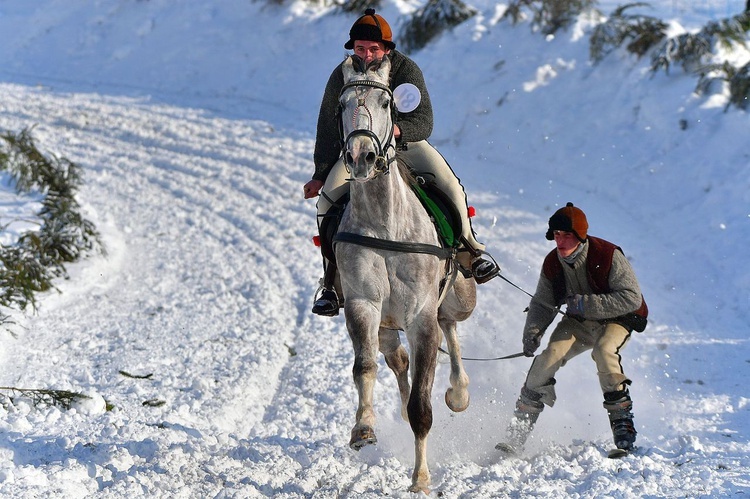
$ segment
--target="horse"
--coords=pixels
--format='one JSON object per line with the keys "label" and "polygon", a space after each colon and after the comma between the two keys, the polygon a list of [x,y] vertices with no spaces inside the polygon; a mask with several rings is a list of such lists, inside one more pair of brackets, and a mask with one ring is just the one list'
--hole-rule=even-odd
{"label": "horse", "polygon": [[[439,348],[445,336],[451,366],[450,385],[445,394],[445,402],[452,411],[461,412],[469,406],[468,377],[462,363],[456,323],[469,317],[476,305],[476,285],[473,279],[460,273],[454,259],[456,251],[441,247],[434,224],[412,188],[413,176],[396,153],[394,130],[395,107],[393,94],[388,86],[390,66],[388,58],[365,67],[361,59],[351,56],[343,62],[344,85],[340,95],[340,113],[344,160],[349,174],[350,197],[333,240],[343,298],[346,325],[354,350],[353,379],[358,392],[358,407],[349,445],[356,450],[376,442],[373,391],[376,378],[378,350],[383,354],[387,365],[395,373],[401,400],[401,417],[410,423],[415,439],[415,460],[410,491],[429,493],[430,477],[427,461],[427,438],[433,422],[431,398]],[[408,342],[409,353],[401,342],[398,331],[403,331]]]}

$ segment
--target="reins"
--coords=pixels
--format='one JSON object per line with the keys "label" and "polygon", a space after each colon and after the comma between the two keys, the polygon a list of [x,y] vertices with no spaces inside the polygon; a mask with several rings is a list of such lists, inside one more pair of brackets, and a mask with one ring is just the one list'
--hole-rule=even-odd
{"label": "reins", "polygon": [[[536,302],[548,309],[555,312],[566,316],[567,314],[561,311],[559,307],[554,307],[537,299],[530,293],[514,283],[501,274],[497,275],[506,282],[530,297]],[[481,358],[461,357],[462,360],[469,361],[491,361],[506,360],[524,356],[526,355],[522,352],[499,357],[489,358]],[[448,354],[449,352],[445,351],[442,347],[438,347],[438,350],[443,353]]]}
{"label": "reins", "polygon": [[[517,353],[505,356],[492,358],[479,358],[461,357],[462,360],[467,361],[494,361],[511,359],[524,356],[526,355],[522,352]],[[437,350],[445,354],[450,354],[440,346]]]}

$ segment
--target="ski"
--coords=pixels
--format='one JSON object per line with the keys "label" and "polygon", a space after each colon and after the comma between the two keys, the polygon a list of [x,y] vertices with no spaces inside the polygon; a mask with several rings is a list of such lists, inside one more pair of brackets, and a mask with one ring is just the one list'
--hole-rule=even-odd
{"label": "ski", "polygon": [[[629,450],[625,449],[615,448],[607,451],[607,457],[611,459],[617,459],[624,458],[632,453],[637,449],[633,448]],[[518,456],[518,450],[514,446],[509,443],[505,442],[501,442],[495,445],[495,449],[500,451],[509,456]]]}
{"label": "ski", "polygon": [[607,455],[608,458],[613,459],[617,459],[625,457],[629,455],[630,453],[631,452],[625,449],[616,448],[611,450],[610,450]]}
{"label": "ski", "polygon": [[514,456],[518,454],[516,450],[511,444],[503,442],[499,442],[495,447],[495,449],[499,450],[504,453],[508,455]]}

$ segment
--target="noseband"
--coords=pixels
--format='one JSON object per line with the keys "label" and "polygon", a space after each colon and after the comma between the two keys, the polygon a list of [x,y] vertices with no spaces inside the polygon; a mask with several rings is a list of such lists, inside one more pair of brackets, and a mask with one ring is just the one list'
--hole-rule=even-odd
{"label": "noseband", "polygon": [[[386,140],[383,143],[378,136],[371,130],[372,126],[372,113],[365,103],[365,98],[357,95],[357,108],[354,115],[356,118],[359,108],[363,108],[370,118],[369,123],[370,129],[364,129],[364,128],[352,130],[343,141],[342,153],[344,154],[344,162],[349,172],[349,164],[346,152],[349,148],[350,140],[359,136],[364,136],[372,140],[377,149],[377,157],[375,163],[374,171],[378,174],[388,174],[390,165],[395,159],[395,155],[388,159],[387,156],[388,150],[393,147],[392,143],[394,131],[395,114],[393,103],[393,93],[389,87],[378,82],[369,80],[359,80],[344,84],[340,94],[341,97],[348,88],[369,87],[379,89],[386,92],[390,98],[389,106],[391,115],[391,122]],[[343,138],[343,117],[340,116],[340,134]]]}

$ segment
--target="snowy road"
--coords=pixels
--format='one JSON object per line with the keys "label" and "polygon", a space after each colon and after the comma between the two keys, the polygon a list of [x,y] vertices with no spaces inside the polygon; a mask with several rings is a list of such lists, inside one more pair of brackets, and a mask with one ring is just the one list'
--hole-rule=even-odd
{"label": "snowy road", "polygon": [[[298,371],[289,359],[305,359],[313,345],[296,344],[300,330],[310,329],[308,286],[319,268],[314,246],[307,243],[314,227],[313,209],[296,196],[308,163],[310,139],[278,136],[264,123],[230,121],[189,110],[180,110],[143,103],[41,92],[3,85],[5,111],[19,127],[38,122],[34,134],[39,142],[72,159],[85,170],[85,186],[80,196],[91,219],[103,233],[109,257],[72,268],[72,280],[60,283],[61,294],[44,300],[39,316],[31,320],[21,342],[14,344],[22,353],[6,352],[6,363],[18,359],[39,376],[18,365],[6,370],[24,372],[25,385],[62,389],[89,386],[126,415],[127,423],[106,420],[79,430],[85,441],[100,432],[132,440],[133,455],[142,457],[148,441],[170,442],[158,460],[176,480],[168,488],[180,491],[179,471],[184,465],[182,444],[196,447],[187,460],[200,462],[226,450],[227,441],[215,441],[221,434],[241,447],[253,427],[280,424],[296,403],[290,391],[311,390],[300,386],[303,373],[327,373],[314,379],[329,391],[328,372],[346,366],[346,358],[329,360],[339,365],[308,365]],[[122,451],[102,443],[79,448],[95,468],[100,456]],[[348,339],[324,330],[324,338],[337,340],[345,353]],[[119,371],[137,375],[152,375],[147,381],[124,377]],[[165,401],[162,407],[143,407],[144,401]],[[57,379],[49,379],[49,362],[56,366]],[[75,481],[76,472],[66,468],[60,472]],[[292,358],[292,347],[302,354]],[[204,471],[207,478],[218,472]]]}
{"label": "snowy road", "polygon": [[[39,314],[20,321],[16,337],[0,332],[0,385],[85,392],[93,398],[67,411],[0,394],[0,498],[345,498],[407,497],[414,452],[411,430],[400,418],[395,381],[383,365],[375,388],[378,446],[355,453],[347,445],[356,407],[350,344],[342,318],[323,319],[309,313],[321,265],[310,238],[315,232],[314,202],[303,200],[301,187],[311,174],[315,115],[328,70],[341,60],[342,45],[319,33],[346,33],[351,17],[304,1],[281,5],[233,0],[220,3],[106,0],[96,2],[7,0],[0,3],[0,30],[11,42],[0,46],[0,129],[17,131],[35,124],[33,135],[40,149],[65,156],[83,168],[83,186],[77,198],[102,235],[109,254],[70,266],[70,278],[41,298]],[[591,18],[554,37],[543,37],[527,25],[501,22],[502,3],[473,2],[481,13],[415,55],[428,80],[436,115],[434,142],[456,168],[478,213],[473,224],[509,279],[533,291],[543,257],[552,248],[543,236],[553,209],[570,200],[585,208],[593,234],[614,240],[631,259],[652,312],[647,332],[634,336],[623,358],[635,404],[639,454],[618,462],[605,458],[612,439],[591,359],[583,354],[557,373],[558,402],[544,412],[522,458],[501,458],[493,447],[502,437],[530,361],[467,362],[472,404],[465,413],[451,414],[442,402],[449,366],[439,363],[434,396],[435,419],[428,454],[436,498],[522,497],[581,498],[739,497],[750,493],[750,399],[748,395],[748,267],[740,250],[748,241],[747,111],[725,110],[726,89],[696,97],[696,78],[679,71],[650,74],[647,61],[618,50],[598,66],[590,65],[585,33]],[[519,352],[528,296],[497,279],[479,288],[478,308],[459,330],[465,357],[494,357]],[[692,28],[720,9],[734,12],[744,1],[662,2],[660,11]],[[394,21],[410,14],[413,3],[386,2],[379,11]],[[745,62],[750,53],[738,47],[732,57]]]}
{"label": "snowy road", "polygon": [[[326,320],[309,315],[310,293],[320,270],[316,249],[308,242],[314,226],[313,206],[297,195],[308,174],[311,138],[275,131],[267,123],[231,120],[199,111],[94,95],[69,95],[3,84],[5,126],[11,129],[38,123],[34,133],[39,143],[77,162],[85,170],[85,184],[80,196],[86,212],[102,232],[109,254],[72,267],[70,280],[60,283],[61,293],[45,297],[38,315],[30,319],[17,341],[6,341],[4,385],[85,391],[95,398],[75,410],[41,409],[22,403],[9,407],[3,423],[7,448],[0,453],[13,459],[14,467],[0,471],[0,492],[29,498],[42,489],[51,497],[292,497],[353,495],[403,495],[411,469],[411,432],[399,418],[394,382],[386,369],[381,369],[377,391],[380,445],[355,454],[346,447],[356,399],[351,380],[350,347],[342,319]],[[511,494],[516,485],[541,475],[552,481],[551,494],[565,493],[557,481],[562,468],[572,481],[583,480],[591,495],[619,489],[625,497],[633,486],[631,479],[618,486],[618,473],[648,474],[639,491],[682,490],[684,479],[703,480],[703,464],[686,474],[674,465],[704,451],[693,437],[667,435],[665,449],[651,448],[641,462],[616,464],[601,458],[608,436],[600,414],[576,417],[561,403],[556,409],[564,429],[587,438],[570,448],[556,447],[532,461],[500,460],[491,447],[501,434],[524,365],[468,365],[474,386],[472,409],[453,417],[437,398],[431,452],[435,482],[449,496]],[[475,317],[463,326],[466,352],[492,352],[499,342],[485,335],[503,321],[491,313],[504,301],[521,308],[524,297],[486,295]],[[660,397],[652,390],[651,401],[641,399],[642,413],[660,414]],[[641,357],[644,379],[660,359]],[[732,463],[744,446],[731,446],[721,453]],[[707,490],[722,490],[722,479],[711,474]],[[506,320],[519,329],[522,316]],[[115,409],[104,413],[102,397]],[[435,394],[448,381],[438,378]],[[669,419],[651,429],[671,427]],[[658,343],[658,331],[648,341]]]}

